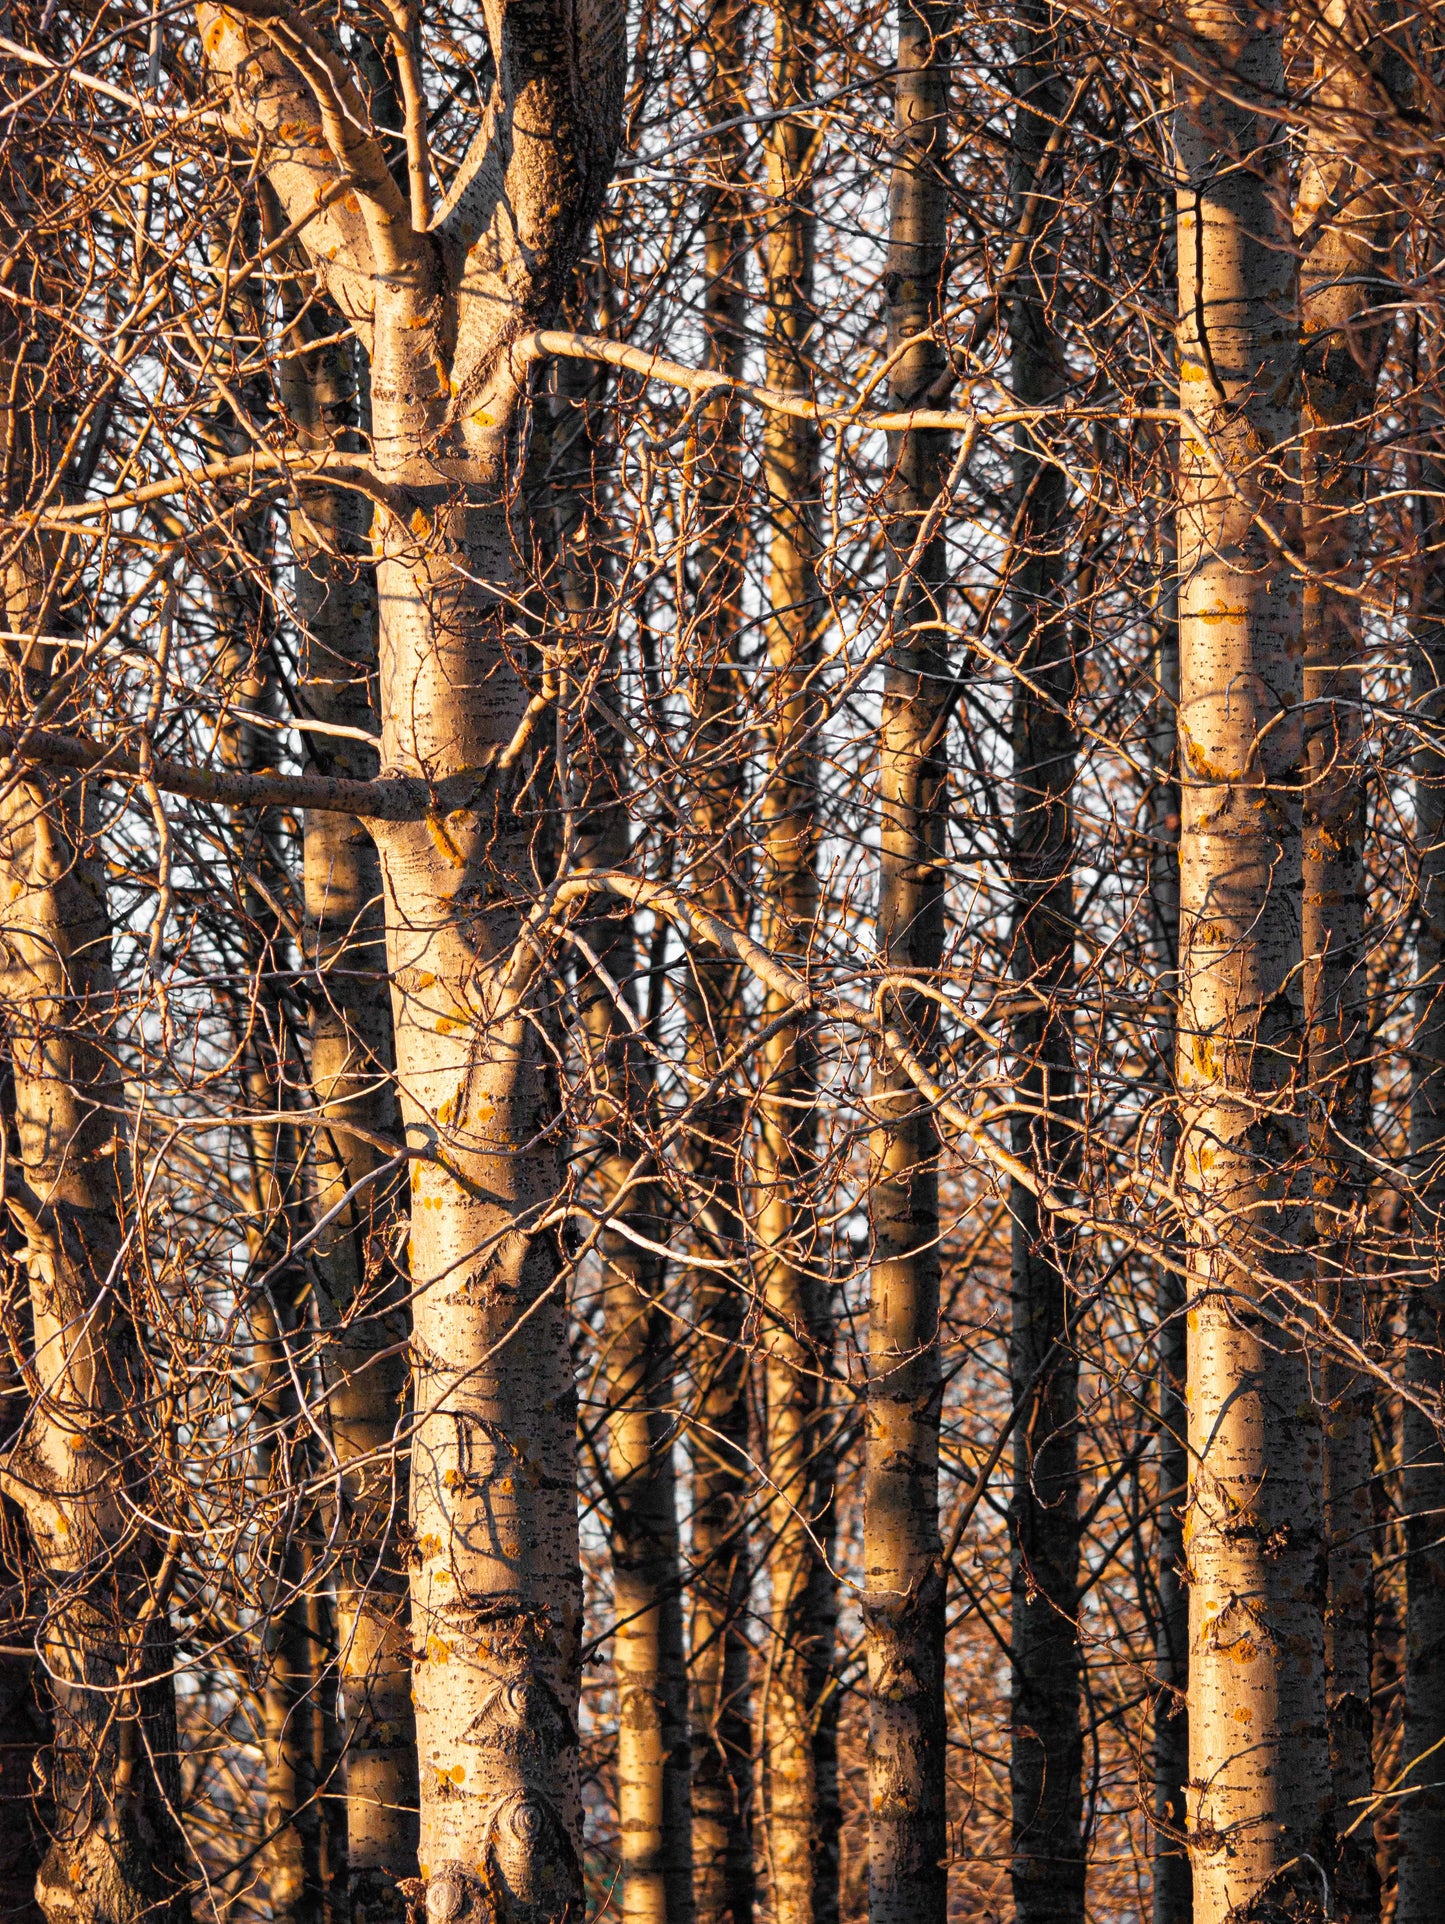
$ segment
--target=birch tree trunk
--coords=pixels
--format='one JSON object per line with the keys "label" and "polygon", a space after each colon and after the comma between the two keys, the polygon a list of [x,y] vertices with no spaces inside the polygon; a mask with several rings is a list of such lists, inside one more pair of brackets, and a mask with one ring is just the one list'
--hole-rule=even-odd
{"label": "birch tree trunk", "polygon": [[1300,1162],[1305,1144],[1297,1085],[1304,1050],[1299,911],[1302,777],[1300,583],[1255,518],[1289,529],[1298,497],[1297,305],[1291,239],[1280,209],[1286,144],[1276,119],[1248,104],[1284,93],[1280,28],[1249,9],[1186,7],[1203,60],[1218,62],[1228,86],[1181,77],[1177,111],[1180,400],[1184,412],[1179,473],[1181,881],[1178,1079],[1182,1134],[1177,1174],[1188,1232],[1188,1311],[1191,1840],[1196,1924],[1267,1916],[1294,1903],[1300,1915],[1317,1915],[1331,1852],[1323,1664],[1321,1438],[1303,1343],[1279,1327],[1304,1283]]}
{"label": "birch tree trunk", "polygon": [[[828,1396],[832,1346],[827,1264],[814,1219],[817,1120],[816,1043],[808,1017],[781,1022],[764,1045],[757,1159],[758,1229],[762,1278],[771,1617],[761,1711],[765,1850],[772,1917],[780,1924],[833,1924],[838,1904],[837,1694],[830,1686],[837,1601],[830,1567],[833,1498]],[[806,977],[818,934],[818,648],[820,612],[816,572],[821,507],[817,428],[810,422],[770,412],[765,423],[763,458],[770,532],[766,636],[771,667],[769,765],[762,803],[764,941]],[[809,394],[816,236],[810,166],[815,130],[805,109],[815,90],[813,0],[786,0],[774,9],[770,100],[779,114],[767,135],[766,380],[774,389]],[[763,1020],[769,1028],[788,1012],[774,993],[765,1000]]]}
{"label": "birch tree trunk", "polygon": [[[55,1719],[43,1797],[52,1814],[51,1841],[38,1874],[35,1899],[51,1924],[183,1924],[190,1904],[178,1816],[179,1774],[167,1598],[177,1553],[154,1535],[167,1501],[149,1482],[156,1440],[147,1430],[148,1384],[130,1296],[129,1242],[144,1226],[125,1222],[129,1171],[116,1123],[122,1096],[112,1045],[115,998],[104,872],[94,845],[90,789],[81,779],[35,775],[12,781],[0,807],[0,990],[9,1027],[19,1165],[5,1205],[24,1227],[33,1349],[30,1411],[0,1465],[4,1492],[21,1510],[36,1562],[43,1626],[39,1645]],[[11,514],[45,483],[63,432],[67,363],[43,337],[18,340],[7,322],[3,347],[7,402],[0,424]],[[75,563],[60,545],[37,538],[9,547],[0,596],[11,634],[53,634],[65,623],[66,575]],[[8,642],[2,687],[6,724],[15,729],[66,662],[48,642],[16,649]]]}
{"label": "birch tree trunk", "polygon": [[[869,1201],[873,1242],[864,1469],[864,1620],[869,1676],[869,1913],[872,1924],[941,1924],[947,1909],[943,1570],[938,1518],[938,1436],[942,1391],[939,1344],[938,1137],[934,1117],[904,1073],[885,1059],[873,1068]],[[922,430],[899,437],[892,450],[894,478],[889,502],[893,640],[886,662],[879,746],[880,850],[877,952],[888,973],[926,980],[943,962],[946,773],[942,712],[949,665],[943,633],[946,579],[944,543],[936,532],[914,553],[942,481],[947,437]],[[947,46],[952,10],[934,0],[900,0],[887,297],[894,406],[919,405],[945,364],[939,343],[927,334],[942,304],[947,215]],[[895,988],[895,1007],[918,1052],[927,1056],[934,1004]]]}
{"label": "birch tree trunk", "polygon": [[[34,780],[13,790],[0,823],[0,863],[5,879],[3,991],[10,1019],[23,1186],[10,1204],[26,1222],[37,1391],[25,1429],[5,1460],[5,1489],[24,1513],[42,1575],[47,1613],[41,1652],[51,1683],[55,1722],[47,1791],[55,1812],[52,1842],[40,1871],[36,1896],[50,1924],[179,1924],[189,1913],[177,1812],[179,1777],[163,1550],[136,1519],[152,1516],[145,1475],[153,1442],[140,1434],[147,1390],[125,1291],[122,1169],[113,1120],[121,1097],[106,1044],[114,999],[104,892],[87,837],[84,793]],[[8,626],[19,630],[27,615],[10,603]]]}
{"label": "birch tree trunk", "polygon": [[[1410,1132],[1411,1265],[1405,1292],[1405,1378],[1407,1389],[1428,1400],[1445,1388],[1445,1009],[1445,754],[1439,745],[1445,736],[1445,527],[1439,498],[1445,481],[1438,420],[1429,421],[1434,444],[1421,464],[1417,516],[1422,548],[1422,580],[1413,624],[1411,704],[1419,745],[1414,756],[1417,922]],[[1421,1789],[1400,1799],[1395,1924],[1419,1924],[1437,1910],[1441,1867],[1445,1862],[1445,1791],[1439,1783],[1445,1735],[1445,1457],[1437,1427],[1407,1399],[1403,1409],[1401,1449],[1405,1552],[1404,1724],[1399,1775]]]}
{"label": "birch tree trunk", "polygon": [[[751,1924],[753,1909],[751,1649],[744,1622],[751,1580],[747,1511],[751,1482],[746,1352],[741,1341],[748,1304],[741,1278],[698,1267],[693,1274],[695,1402],[702,1420],[691,1429],[693,1581],[689,1644],[692,1679],[694,1880],[697,1924]],[[746,923],[747,875],[736,820],[747,793],[746,763],[737,731],[740,688],[736,654],[743,616],[743,499],[737,411],[722,403],[706,410],[706,465],[700,488],[691,703],[694,727],[696,788],[688,860],[691,885],[701,901],[736,927]],[[716,178],[703,207],[704,322],[709,365],[737,377],[743,370],[748,239],[744,179],[747,52],[751,8],[747,0],[711,0],[704,17],[708,120],[724,127],[715,137]],[[697,1110],[689,1143],[696,1205],[694,1231],[712,1262],[741,1262],[744,1245],[736,1158],[745,1125],[735,1077],[729,1076]],[[688,1068],[695,1090],[711,1089],[742,1034],[739,973],[731,959],[700,955],[692,960],[687,980]]]}
{"label": "birch tree trunk", "polygon": [[[1316,1289],[1322,1309],[1342,1335],[1357,1345],[1366,1340],[1364,1254],[1355,1241],[1370,1181],[1363,1153],[1370,1120],[1368,985],[1365,963],[1365,810],[1359,665],[1365,648],[1358,603],[1347,591],[1358,583],[1371,421],[1379,372],[1394,316],[1382,320],[1383,280],[1397,225],[1392,193],[1383,183],[1361,190],[1374,156],[1352,157],[1350,129],[1390,105],[1368,67],[1400,67],[1381,52],[1376,10],[1334,0],[1324,10],[1315,61],[1314,112],[1295,223],[1297,233],[1325,222],[1301,267],[1303,552],[1312,570],[1303,594],[1305,757],[1302,932],[1308,1057]],[[1320,1367],[1325,1410],[1324,1485],[1327,1576],[1325,1663],[1335,1821],[1342,1838],[1335,1876],[1339,1914],[1358,1921],[1378,1916],[1379,1894],[1372,1830],[1355,1822],[1373,1789],[1371,1690],[1372,1570],[1372,1382],[1325,1349]]]}
{"label": "birch tree trunk", "polygon": [[[1012,1514],[1012,1881],[1019,1924],[1075,1924],[1082,1919],[1084,1889],[1078,1639],[1077,1358],[1070,1327],[1067,1238],[1021,1183],[1009,1198],[1012,1219],[1010,1372],[1012,1396],[1022,1413],[1014,1429]],[[1072,1162],[1074,945],[1072,796],[1076,749],[1070,713],[1077,679],[1074,630],[1065,606],[1066,493],[1063,476],[1024,427],[1017,435],[1014,468],[1018,555],[1012,582],[1012,655],[1018,666],[1012,693],[1014,972],[1029,1002],[1014,1024],[1014,1154],[1054,1187]],[[1047,212],[1061,175],[1045,151],[1064,109],[1059,17],[1047,1],[1021,9],[1015,40],[1012,195],[1019,219],[1031,194],[1041,195],[1027,259],[1011,303],[1012,389],[1018,405],[1044,405],[1063,390],[1063,355],[1051,319],[1059,241]]]}
{"label": "birch tree trunk", "polygon": [[[626,46],[621,13],[606,1],[490,0],[483,17],[496,71],[482,130],[433,219],[422,96],[407,111],[418,160],[409,205],[387,168],[355,81],[331,46],[295,15],[249,0],[200,14],[207,58],[232,86],[238,118],[266,143],[267,176],[290,223],[307,214],[304,243],[329,296],[370,351],[373,478],[388,508],[376,526],[383,767],[423,783],[431,800],[420,820],[379,824],[402,1126],[413,1149],[410,1248],[416,1414],[410,1476],[421,1890],[430,1924],[496,1916],[534,1924],[576,1916],[581,1897],[576,1725],[581,1594],[575,1497],[575,1409],[558,1238],[547,1212],[561,1185],[558,1096],[546,1044],[545,971],[518,933],[532,890],[530,822],[506,794],[498,765],[528,709],[526,638],[509,611],[526,537],[517,444],[527,377],[510,344],[550,311],[598,209],[615,160]],[[415,62],[414,30],[397,25],[398,55]]]}

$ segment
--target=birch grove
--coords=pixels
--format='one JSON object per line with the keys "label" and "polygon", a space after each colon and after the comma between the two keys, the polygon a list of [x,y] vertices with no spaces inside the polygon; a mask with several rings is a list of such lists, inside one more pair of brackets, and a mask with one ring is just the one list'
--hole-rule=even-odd
{"label": "birch grove", "polygon": [[1445,24],[1396,0],[837,0],[186,0],[12,0],[0,34],[0,1909],[19,1924],[1116,1924],[1423,1924],[1445,1877],[1445,391]]}

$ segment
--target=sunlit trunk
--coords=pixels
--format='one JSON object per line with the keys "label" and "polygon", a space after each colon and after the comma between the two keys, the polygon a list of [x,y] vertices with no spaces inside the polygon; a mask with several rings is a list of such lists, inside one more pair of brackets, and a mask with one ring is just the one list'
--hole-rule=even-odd
{"label": "sunlit trunk", "polygon": [[1303,1121],[1296,1082],[1304,1049],[1300,914],[1302,774],[1300,581],[1259,522],[1291,535],[1296,521],[1299,329],[1292,244],[1280,204],[1287,145],[1278,120],[1248,103],[1283,95],[1281,28],[1252,9],[1187,8],[1202,54],[1230,76],[1227,88],[1181,77],[1177,111],[1181,438],[1179,476],[1181,881],[1178,1079],[1182,1131],[1177,1173],[1188,1237],[1188,1314],[1191,1836],[1196,1924],[1216,1924],[1274,1906],[1319,1904],[1331,1857],[1329,1763],[1324,1701],[1322,1442],[1302,1337],[1282,1325],[1301,1314],[1308,1273],[1301,1253]]}
{"label": "sunlit trunk", "polygon": [[[552,1044],[551,971],[518,935],[534,892],[533,839],[554,796],[542,773],[524,803],[510,773],[518,758],[531,773],[528,635],[513,606],[525,583],[530,535],[520,477],[526,375],[509,344],[550,310],[596,215],[617,154],[627,35],[613,6],[573,10],[549,0],[488,0],[485,25],[495,64],[489,111],[434,223],[422,101],[410,113],[411,199],[397,188],[351,71],[313,28],[259,0],[199,12],[207,58],[232,86],[237,116],[265,143],[268,178],[326,287],[370,350],[371,484],[386,507],[375,520],[382,765],[433,797],[420,819],[378,823],[401,1122],[412,1157],[409,1268],[412,1289],[411,1620],[420,1798],[419,1889],[431,1924],[514,1906],[534,1924],[570,1915],[581,1899],[581,1819],[577,1744],[581,1611],[573,1387],[558,1198],[564,1152]],[[319,182],[346,188],[320,211]]]}

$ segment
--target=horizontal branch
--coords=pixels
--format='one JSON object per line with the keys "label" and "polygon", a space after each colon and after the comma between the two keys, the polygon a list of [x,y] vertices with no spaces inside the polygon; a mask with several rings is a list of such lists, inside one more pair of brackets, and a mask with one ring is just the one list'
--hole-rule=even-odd
{"label": "horizontal branch", "polygon": [[558,329],[541,329],[518,338],[510,352],[520,364],[551,358],[577,359],[605,363],[685,391],[701,399],[713,394],[733,394],[766,410],[833,428],[858,427],[868,431],[913,432],[929,429],[962,433],[970,428],[1012,426],[1064,416],[1073,421],[1110,421],[1123,419],[1174,424],[1181,418],[1177,408],[1140,408],[1123,401],[1111,406],[1073,408],[1067,405],[1002,409],[987,413],[976,408],[934,409],[924,408],[868,413],[855,406],[827,408],[797,393],[733,377],[719,371],[692,367],[658,354],[599,337]]}
{"label": "horizontal branch", "polygon": [[484,785],[509,766],[510,743],[491,763],[430,783],[418,777],[398,776],[365,780],[204,768],[167,758],[140,754],[121,745],[39,730],[19,733],[0,729],[0,752],[15,766],[66,768],[110,780],[151,781],[159,791],[199,801],[237,807],[280,808],[346,814],[377,823],[413,822],[478,804]]}
{"label": "horizontal branch", "polygon": [[49,509],[41,519],[47,528],[74,524],[132,507],[147,505],[203,485],[271,475],[276,486],[287,480],[323,479],[362,493],[404,519],[409,507],[399,492],[380,481],[372,469],[349,454],[334,454],[316,450],[297,449],[280,451],[256,450],[93,500]]}

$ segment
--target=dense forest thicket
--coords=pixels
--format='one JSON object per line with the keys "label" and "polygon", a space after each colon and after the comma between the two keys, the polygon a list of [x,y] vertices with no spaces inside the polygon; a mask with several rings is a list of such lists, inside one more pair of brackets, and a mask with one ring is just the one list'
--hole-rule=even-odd
{"label": "dense forest thicket", "polygon": [[5,1924],[1085,1924],[1426,1924],[1445,1895],[1445,13],[1395,0],[480,0],[6,0],[0,54],[0,1908]]}

